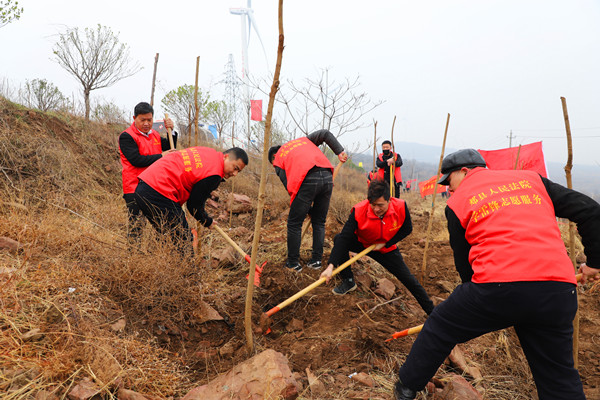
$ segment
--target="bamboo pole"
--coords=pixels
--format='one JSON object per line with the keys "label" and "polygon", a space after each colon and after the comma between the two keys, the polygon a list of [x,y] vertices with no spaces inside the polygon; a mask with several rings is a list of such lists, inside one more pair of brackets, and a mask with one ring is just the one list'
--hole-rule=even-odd
{"label": "bamboo pole", "polygon": [[377,141],[377,135],[376,131],[377,127],[377,121],[374,120],[374,132],[373,151],[373,166],[372,171],[375,171],[376,169],[376,159],[377,149],[376,145]]}
{"label": "bamboo pole", "polygon": [[271,124],[274,104],[276,94],[279,88],[279,79],[281,68],[284,45],[283,16],[283,0],[279,0],[278,13],[278,21],[279,35],[277,55],[277,60],[269,98],[269,102],[265,125],[261,171],[261,176],[259,188],[257,210],[254,235],[252,246],[251,259],[250,264],[245,307],[245,317],[244,321],[247,344],[247,348],[250,354],[254,350],[251,318],[252,316],[252,300],[254,288],[254,281],[255,271],[254,266],[256,262],[261,230],[263,211],[266,198],[265,193],[267,169],[269,163],[268,158],[268,151],[271,139]]}
{"label": "bamboo pole", "polygon": [[155,84],[156,81],[157,67],[159,57],[159,53],[156,53],[154,65],[153,78],[152,77],[151,96],[150,103],[152,107],[154,104]]}
{"label": "bamboo pole", "polygon": [[521,149],[521,145],[519,145],[517,152],[516,159],[515,163],[514,170],[517,170],[518,166],[518,163]]}
{"label": "bamboo pole", "polygon": [[[571,174],[573,155],[571,131],[567,108],[566,98],[561,96],[561,100],[565,125],[567,139],[568,155],[567,163],[564,168],[566,175],[567,187],[572,190],[572,178]],[[573,355],[575,368],[578,368],[578,356],[580,323],[579,306],[573,322],[574,333],[573,331]],[[575,224],[569,220],[569,252],[576,274],[577,272],[577,265],[575,251]]]}
{"label": "bamboo pole", "polygon": [[394,179],[395,167],[396,156],[395,155],[395,149],[393,136],[395,123],[396,119],[396,116],[394,116],[391,132],[392,154],[393,159],[393,163],[390,166],[390,197],[394,197],[395,191]]}
{"label": "bamboo pole", "polygon": [[[233,208],[232,206],[232,202],[230,202],[230,207],[229,224],[229,228],[233,227],[232,226],[232,212]],[[232,134],[231,139],[232,143],[232,147],[235,147],[234,142],[234,135],[235,125],[235,121],[233,121],[232,128]],[[231,195],[233,199],[234,188],[234,185],[235,181],[233,178],[231,181]]]}
{"label": "bamboo pole", "polygon": [[[426,271],[427,253],[428,251],[430,234],[432,229],[433,220],[435,209],[435,203],[437,191],[438,184],[436,179],[434,187],[432,205],[426,236],[426,240],[423,257],[422,265],[420,273],[420,280],[422,285],[424,282]],[[438,168],[436,177],[439,177],[441,170],[442,163],[444,156],[446,140],[450,117],[450,114],[448,113],[446,125],[444,135],[442,148]]]}
{"label": "bamboo pole", "polygon": [[199,114],[198,91],[198,84],[199,68],[200,56],[197,56],[196,63],[195,83],[194,94],[195,113],[194,122],[195,145],[196,146],[198,146],[198,128],[199,130],[198,122]]}

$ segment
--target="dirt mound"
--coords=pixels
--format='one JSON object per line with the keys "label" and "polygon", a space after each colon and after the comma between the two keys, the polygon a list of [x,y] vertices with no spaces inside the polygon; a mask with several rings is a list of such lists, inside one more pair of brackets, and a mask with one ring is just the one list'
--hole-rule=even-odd
{"label": "dirt mound", "polygon": [[[0,235],[17,240],[24,246],[16,252],[0,252],[0,360],[0,390],[11,394],[13,399],[25,399],[51,392],[61,399],[84,376],[93,380],[107,397],[121,387],[161,398],[179,398],[196,386],[204,384],[249,357],[245,348],[244,311],[248,264],[235,252],[236,263],[220,256],[229,245],[215,232],[199,227],[200,253],[196,260],[183,259],[172,251],[171,243],[146,226],[140,247],[128,248],[124,239],[126,216],[120,188],[120,169],[116,139],[122,128],[86,123],[72,116],[46,114],[27,110],[0,99],[0,202]],[[426,315],[405,288],[379,265],[366,258],[352,266],[360,287],[347,296],[333,296],[331,286],[321,286],[272,316],[272,333],[254,335],[256,350],[273,349],[285,354],[303,386],[300,399],[390,399],[397,368],[408,355],[414,336],[386,342],[393,332],[423,323]],[[255,292],[252,313],[257,326],[260,315],[315,281],[321,272],[305,268],[301,273],[285,270],[286,224],[289,197],[276,177],[270,173],[258,262],[268,261]],[[483,378],[466,377],[488,399],[535,399],[535,386],[513,330],[491,333],[461,346],[469,365],[478,368]],[[225,202],[232,191],[256,199],[259,160],[253,157],[242,178],[221,185],[207,211],[248,254],[254,230],[255,213],[228,213]],[[437,206],[429,246],[424,286],[429,295],[444,300],[459,280],[454,268],[443,215],[443,204]],[[581,290],[580,370],[588,397],[594,398],[600,386],[599,354],[593,340],[598,330],[598,297],[595,289]],[[361,174],[342,168],[334,190],[326,231],[325,262],[332,245],[331,239],[341,228],[352,206],[366,194]],[[409,205],[415,231],[398,245],[407,264],[416,275],[421,268],[431,202],[410,194],[404,196]],[[396,287],[393,299],[387,300],[374,293],[375,283],[383,277],[392,280]],[[308,388],[307,368],[324,384],[318,393]],[[348,377],[363,371],[373,379],[373,388]],[[310,233],[303,241],[301,257],[304,266],[310,257]],[[448,362],[438,373],[456,372],[456,366]],[[206,304],[222,317],[210,319]]]}

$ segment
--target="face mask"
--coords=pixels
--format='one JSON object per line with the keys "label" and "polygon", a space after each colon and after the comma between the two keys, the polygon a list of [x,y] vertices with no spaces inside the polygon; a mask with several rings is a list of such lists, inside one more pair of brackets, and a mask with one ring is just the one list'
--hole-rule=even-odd
{"label": "face mask", "polygon": [[383,150],[383,154],[387,156],[388,155],[390,154],[390,150]]}

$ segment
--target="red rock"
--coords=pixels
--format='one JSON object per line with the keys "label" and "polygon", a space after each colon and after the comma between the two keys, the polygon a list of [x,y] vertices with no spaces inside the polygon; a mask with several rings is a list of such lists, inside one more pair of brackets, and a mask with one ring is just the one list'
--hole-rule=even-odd
{"label": "red rock", "polygon": [[289,367],[287,358],[281,353],[268,349],[238,365],[226,373],[221,375],[207,384],[191,390],[182,400],[251,400],[276,399],[280,397],[286,400],[296,399],[298,395],[298,385]]}
{"label": "red rock", "polygon": [[291,318],[293,319],[287,324],[286,329],[289,332],[298,331],[302,331],[304,328],[303,321],[295,318]]}
{"label": "red rock", "polygon": [[211,257],[219,261],[218,265],[220,266],[236,264],[239,260],[240,256],[231,246],[228,246],[211,252]]}
{"label": "red rock", "polygon": [[362,287],[366,289],[368,289],[372,286],[373,282],[373,278],[368,274],[363,273],[359,273],[358,270],[354,275],[355,281]]}
{"label": "red rock", "polygon": [[234,193],[229,195],[227,203],[227,211],[231,211],[232,213],[239,214],[248,213],[253,210],[253,205],[251,200],[248,196]]}
{"label": "red rock", "polygon": [[361,372],[354,375],[353,374],[351,379],[365,386],[369,387],[373,387],[375,383],[373,379],[366,373],[362,372]]}
{"label": "red rock", "polygon": [[7,237],[0,237],[0,250],[6,250],[12,253],[16,253],[18,250],[22,248],[22,245],[17,241]]}
{"label": "red rock", "polygon": [[475,390],[472,385],[461,376],[454,374],[450,374],[445,376],[443,380],[446,381],[443,391],[439,395],[439,400],[484,400],[480,393]]}
{"label": "red rock", "polygon": [[323,394],[326,390],[324,383],[319,380],[310,370],[307,366],[306,371],[307,377],[309,385],[312,395],[318,397]]}
{"label": "red rock", "polygon": [[374,292],[388,300],[392,299],[394,295],[395,291],[395,286],[393,282],[386,278],[381,278],[377,283],[377,287]]}
{"label": "red rock", "polygon": [[117,394],[117,398],[120,400],[147,400],[149,399],[145,396],[141,394],[134,391],[122,388],[118,390]]}
{"label": "red rock", "polygon": [[100,389],[95,383],[91,382],[88,378],[85,378],[80,382],[68,393],[67,397],[71,400],[87,400],[92,398],[100,394]]}

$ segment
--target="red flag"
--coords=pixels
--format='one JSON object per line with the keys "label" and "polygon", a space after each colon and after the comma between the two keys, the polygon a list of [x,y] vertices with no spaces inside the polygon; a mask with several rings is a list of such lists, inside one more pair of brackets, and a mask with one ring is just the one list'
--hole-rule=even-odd
{"label": "red flag", "polygon": [[[426,195],[430,195],[434,193],[434,188],[437,180],[441,179],[441,174],[438,176],[433,176],[427,180],[418,183],[420,194],[423,199]],[[447,186],[438,184],[436,193],[442,193],[446,191]]]}
{"label": "red flag", "polygon": [[534,171],[547,178],[548,177],[542,148],[542,142],[535,142],[530,144],[522,145],[521,146],[489,151],[482,150],[478,150],[485,160],[488,168],[494,170],[529,170]]}
{"label": "red flag", "polygon": [[258,121],[262,121],[262,100],[251,100],[251,120]]}

